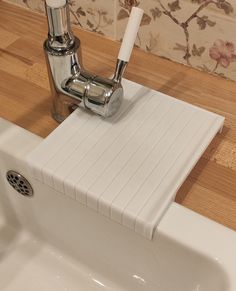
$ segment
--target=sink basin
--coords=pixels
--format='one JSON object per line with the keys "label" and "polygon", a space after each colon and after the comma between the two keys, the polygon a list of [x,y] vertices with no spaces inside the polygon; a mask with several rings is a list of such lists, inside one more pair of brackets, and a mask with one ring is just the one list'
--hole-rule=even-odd
{"label": "sink basin", "polygon": [[[25,159],[26,155],[40,143],[42,139],[23,129],[0,118],[0,273],[0,291],[51,291],[124,290],[137,291],[141,290],[154,291],[236,291],[236,233],[173,202],[157,227],[152,240],[148,240],[133,231],[82,205],[42,183],[31,178],[28,172]],[[14,190],[5,179],[7,170],[14,170],[24,176],[30,182],[35,194],[31,197],[23,196]]]}

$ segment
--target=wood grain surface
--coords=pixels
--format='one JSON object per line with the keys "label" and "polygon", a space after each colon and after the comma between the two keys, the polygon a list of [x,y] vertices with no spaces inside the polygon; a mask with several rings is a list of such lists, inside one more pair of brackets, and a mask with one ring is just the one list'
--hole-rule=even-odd
{"label": "wood grain surface", "polygon": [[[165,93],[185,101],[225,116],[226,120],[223,132],[216,137],[179,191],[175,201],[199,213],[231,228],[236,230],[236,83],[216,77],[135,49],[126,73],[125,77],[131,80]],[[51,99],[42,45],[47,33],[47,26],[45,17],[13,5],[0,1],[0,116],[42,137],[46,137],[58,125],[50,116]],[[109,76],[113,72],[119,47],[118,43],[101,37],[94,34],[76,29],[75,34],[82,40],[83,60],[84,64],[87,69],[104,76]]]}

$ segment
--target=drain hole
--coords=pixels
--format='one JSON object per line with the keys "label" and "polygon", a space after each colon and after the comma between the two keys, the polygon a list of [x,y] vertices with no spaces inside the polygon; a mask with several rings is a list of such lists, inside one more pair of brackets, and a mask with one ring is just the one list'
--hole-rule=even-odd
{"label": "drain hole", "polygon": [[6,173],[6,177],[9,184],[19,193],[25,196],[32,196],[33,194],[33,189],[32,187],[26,178],[19,173],[11,170]]}

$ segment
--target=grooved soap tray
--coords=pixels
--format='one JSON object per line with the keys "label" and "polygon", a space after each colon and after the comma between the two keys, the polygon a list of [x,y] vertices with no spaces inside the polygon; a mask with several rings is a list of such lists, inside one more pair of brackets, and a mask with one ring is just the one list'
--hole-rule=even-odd
{"label": "grooved soap tray", "polygon": [[223,126],[224,118],[161,93],[147,88],[127,80],[123,80],[125,96],[121,109],[115,116],[105,119],[81,109],[76,110],[33,151],[28,155],[27,159],[31,174],[37,179],[84,205],[150,239],[161,218],[176,195],[177,191],[214,137]]}

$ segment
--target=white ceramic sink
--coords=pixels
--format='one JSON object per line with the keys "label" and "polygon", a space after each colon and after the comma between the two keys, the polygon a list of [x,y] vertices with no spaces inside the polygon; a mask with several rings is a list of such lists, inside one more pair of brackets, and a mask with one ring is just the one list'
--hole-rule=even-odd
{"label": "white ceramic sink", "polygon": [[[89,209],[45,185],[35,180],[31,179],[26,167],[25,156],[41,142],[40,138],[0,118],[0,291],[53,291],[124,290],[137,291],[141,290],[154,291],[236,291],[236,233],[191,211],[175,203],[172,204],[156,229],[153,240],[148,240],[132,231]],[[5,177],[8,170],[15,170],[25,176],[30,182],[34,190],[34,196],[30,198],[20,195],[9,185]]]}

